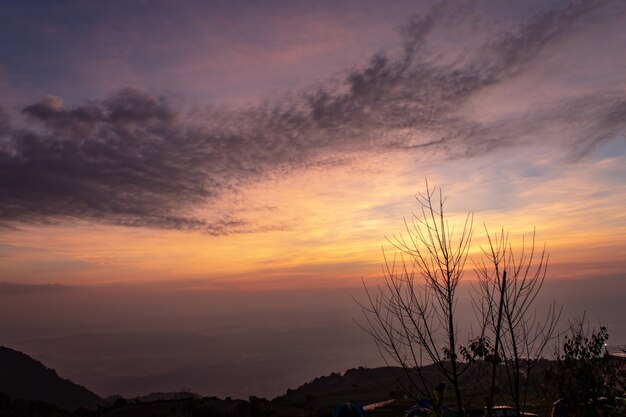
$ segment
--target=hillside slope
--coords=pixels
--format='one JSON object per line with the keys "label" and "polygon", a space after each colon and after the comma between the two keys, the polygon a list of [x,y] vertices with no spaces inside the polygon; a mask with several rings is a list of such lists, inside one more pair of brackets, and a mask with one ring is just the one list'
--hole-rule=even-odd
{"label": "hillside slope", "polygon": [[[294,389],[290,389],[283,395],[273,399],[272,404],[276,407],[298,408],[309,411],[331,409],[334,405],[350,401],[365,405],[395,399],[394,403],[402,406],[411,404],[415,401],[405,397],[404,387],[410,387],[409,380],[401,368],[393,367],[382,367],[371,369],[365,368],[351,369],[342,374],[336,373],[316,378]],[[478,362],[472,364],[461,377],[460,383],[465,402],[468,407],[482,407],[487,393],[487,386],[490,368]],[[533,372],[533,377],[528,386],[528,405],[532,408],[545,406],[545,397],[557,395],[546,391],[545,374],[551,363],[545,359],[537,363]],[[432,388],[446,381],[434,365],[428,365],[421,368],[425,383]],[[495,399],[498,404],[512,404],[507,388],[503,387],[497,394]],[[444,399],[446,403],[454,404],[454,392],[448,382]],[[498,378],[504,385],[507,381],[505,368],[499,367]],[[419,381],[416,372],[410,372],[414,381]]]}
{"label": "hillside slope", "polygon": [[95,394],[87,389],[68,380],[59,377],[55,371],[46,367],[38,361],[25,354],[7,347],[0,346],[0,393],[14,399],[23,399],[41,401],[55,405],[60,408],[74,410],[81,407],[88,408],[95,408],[103,401]]}

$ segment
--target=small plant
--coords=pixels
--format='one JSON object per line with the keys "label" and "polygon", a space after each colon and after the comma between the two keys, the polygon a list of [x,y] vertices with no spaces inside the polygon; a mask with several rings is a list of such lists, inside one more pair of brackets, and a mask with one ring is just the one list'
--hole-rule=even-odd
{"label": "small plant", "polygon": [[570,334],[566,335],[563,344],[557,354],[557,365],[552,375],[557,381],[561,398],[560,407],[569,410],[571,416],[597,416],[602,415],[600,411],[615,400],[617,370],[606,349],[606,343],[609,337],[606,326],[601,326],[598,330],[590,329],[583,316],[575,321],[570,327]]}

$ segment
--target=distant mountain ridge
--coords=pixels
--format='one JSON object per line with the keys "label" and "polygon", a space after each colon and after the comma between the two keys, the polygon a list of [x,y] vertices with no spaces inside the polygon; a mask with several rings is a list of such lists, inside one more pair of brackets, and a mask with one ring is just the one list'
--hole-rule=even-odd
{"label": "distant mountain ridge", "polygon": [[60,408],[70,410],[75,410],[82,407],[92,409],[101,404],[103,400],[97,395],[86,388],[58,376],[55,370],[48,368],[38,361],[23,353],[0,345],[0,393],[12,398],[40,401],[55,405]]}
{"label": "distant mountain ridge", "polygon": [[[335,406],[350,401],[364,405],[382,403],[384,407],[369,412],[370,417],[384,417],[388,415],[401,415],[414,400],[407,397],[403,388],[409,385],[408,376],[401,368],[393,367],[367,368],[360,367],[347,370],[343,374],[334,372],[326,376],[317,377],[271,400],[250,396],[249,400],[200,396],[185,390],[177,392],[158,392],[128,399],[118,396],[102,399],[84,387],[62,378],[53,370],[25,354],[9,348],[0,346],[0,416],[15,417],[37,416],[74,417],[105,416],[118,417],[191,415],[219,417],[294,417],[318,416],[325,414]],[[461,380],[462,389],[469,393],[474,406],[481,404],[485,394],[485,371],[489,369],[480,363],[472,363]],[[541,411],[541,407],[545,406],[543,387],[545,371],[552,365],[549,360],[541,360],[536,365],[537,380],[529,387],[533,393],[534,411]],[[422,377],[429,387],[441,383],[441,375],[436,366],[429,365],[421,368]],[[414,371],[409,371],[411,378],[415,378]],[[80,408],[90,409],[93,411],[77,410]],[[506,402],[506,397],[498,400]]]}

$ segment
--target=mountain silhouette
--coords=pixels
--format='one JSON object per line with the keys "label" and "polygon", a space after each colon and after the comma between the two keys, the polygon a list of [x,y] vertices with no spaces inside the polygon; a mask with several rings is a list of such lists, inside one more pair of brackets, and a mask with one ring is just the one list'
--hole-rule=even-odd
{"label": "mountain silhouette", "polygon": [[38,361],[23,353],[0,345],[0,393],[14,399],[21,399],[44,402],[55,405],[60,408],[70,410],[75,410],[79,408],[96,408],[103,400],[98,396],[84,387],[62,378],[57,375],[56,371],[48,368]]}

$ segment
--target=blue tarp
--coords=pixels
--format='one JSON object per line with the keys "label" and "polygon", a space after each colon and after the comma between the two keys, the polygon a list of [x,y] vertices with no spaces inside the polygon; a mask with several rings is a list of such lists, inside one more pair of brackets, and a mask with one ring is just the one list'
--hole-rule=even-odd
{"label": "blue tarp", "polygon": [[349,402],[347,403],[336,405],[333,411],[333,417],[364,417],[364,411],[362,407],[355,403],[351,403]]}

